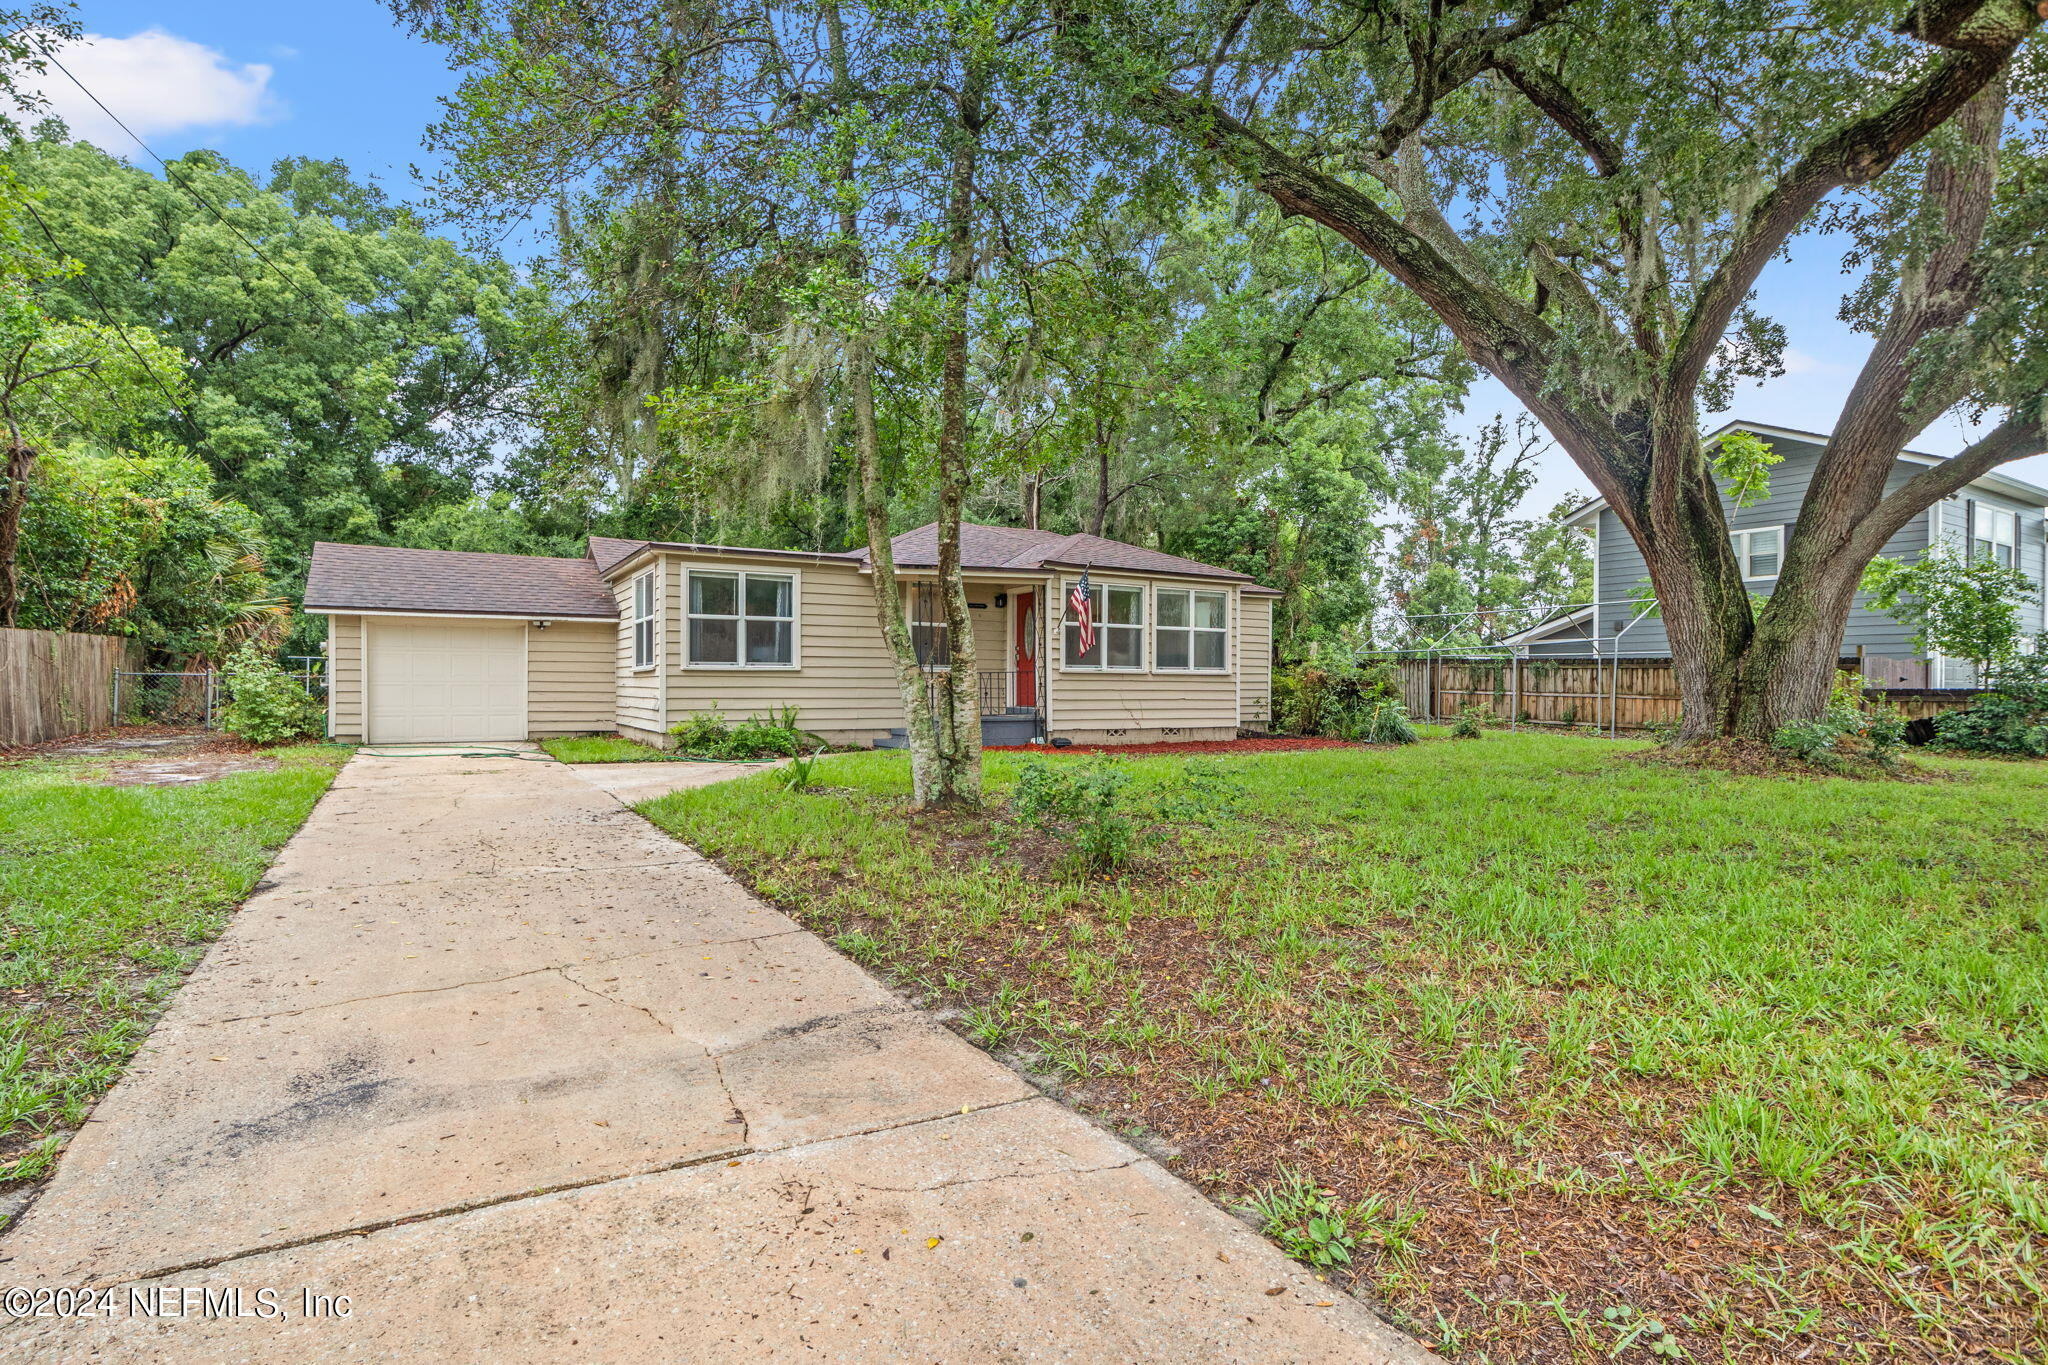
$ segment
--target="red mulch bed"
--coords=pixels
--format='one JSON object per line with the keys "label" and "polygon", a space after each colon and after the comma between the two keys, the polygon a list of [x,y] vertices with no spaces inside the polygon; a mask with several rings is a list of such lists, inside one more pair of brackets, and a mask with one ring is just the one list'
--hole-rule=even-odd
{"label": "red mulch bed", "polygon": [[1045,744],[985,746],[987,752],[1077,753],[1097,753],[1131,755],[1169,754],[1214,754],[1303,751],[1324,749],[1365,747],[1354,742],[1324,737],[1256,737],[1231,740],[1135,743],[1131,744],[1077,744],[1061,748]]}

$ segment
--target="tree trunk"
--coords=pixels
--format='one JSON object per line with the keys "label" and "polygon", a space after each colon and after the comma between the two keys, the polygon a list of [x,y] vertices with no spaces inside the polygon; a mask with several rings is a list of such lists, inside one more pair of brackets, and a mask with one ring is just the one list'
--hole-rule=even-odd
{"label": "tree trunk", "polygon": [[[878,624],[894,663],[912,768],[913,804],[919,808],[962,800],[963,783],[956,745],[948,738],[957,728],[949,708],[936,713],[909,626],[891,543],[888,493],[882,478],[881,444],[876,413],[873,346],[859,313],[865,306],[865,261],[859,246],[857,211],[849,204],[840,214],[840,230],[849,252],[848,271],[852,297],[846,304],[857,316],[846,328],[844,367],[853,422],[859,501],[868,547]],[[828,1],[823,10],[836,98],[853,99],[842,14],[837,4]],[[958,529],[960,494],[956,490],[951,511],[952,587],[965,617],[965,598],[958,571]],[[974,747],[964,788],[970,801],[980,798],[978,714],[970,731]],[[842,183],[852,185],[855,171],[850,154],[839,170]],[[947,514],[942,504],[940,521],[943,558]],[[970,693],[973,689],[971,628],[968,634]]]}
{"label": "tree trunk", "polygon": [[[1767,743],[1783,725],[1819,715],[1832,685],[1850,609],[1868,557],[1845,545],[1825,556],[1784,556],[1772,595],[1761,611],[1755,610],[1731,545],[1711,472],[1702,460],[1684,480],[1680,495],[1665,507],[1638,506],[1636,541],[1648,565],[1666,633],[1683,711],[1681,740],[1729,737]],[[1617,609],[1603,606],[1595,614],[1603,621],[1614,622]]]}
{"label": "tree trunk", "polygon": [[939,698],[931,790],[918,804],[980,804],[982,790],[979,692],[972,623],[961,571],[960,524],[971,475],[967,433],[969,324],[969,302],[975,271],[974,212],[982,79],[978,71],[972,71],[960,99],[959,137],[954,147],[945,224],[947,249],[945,313],[941,340],[940,418],[936,451],[938,471],[937,572],[950,645],[950,668],[937,675]]}
{"label": "tree trunk", "polygon": [[17,437],[9,443],[3,477],[0,475],[0,625],[15,627],[20,595],[18,557],[21,522],[29,492],[29,478],[37,452]]}
{"label": "tree trunk", "polygon": [[1043,488],[1042,475],[1034,471],[1023,474],[1021,498],[1024,529],[1040,530]]}
{"label": "tree trunk", "polygon": [[1108,443],[1099,417],[1095,424],[1095,443],[1097,458],[1097,474],[1095,500],[1089,527],[1089,534],[1104,536],[1108,511],[1112,501],[1111,484],[1111,457]]}

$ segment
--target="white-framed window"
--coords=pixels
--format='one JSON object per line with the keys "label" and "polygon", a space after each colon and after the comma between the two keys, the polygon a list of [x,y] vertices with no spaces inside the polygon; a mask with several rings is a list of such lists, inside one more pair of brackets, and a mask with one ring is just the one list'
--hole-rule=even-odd
{"label": "white-framed window", "polygon": [[633,665],[636,670],[653,668],[657,661],[656,628],[656,576],[652,570],[641,574],[634,579],[632,590]]}
{"label": "white-framed window", "polygon": [[794,667],[796,662],[796,580],[794,574],[750,571],[692,570],[687,573],[688,662],[691,667]]}
{"label": "white-framed window", "polygon": [[1091,582],[1090,591],[1094,637],[1091,648],[1084,653],[1080,648],[1078,619],[1071,598],[1071,587],[1064,592],[1063,668],[1142,672],[1144,667],[1145,590],[1137,585]]}
{"label": "white-framed window", "polygon": [[1987,558],[2004,567],[2014,567],[2018,561],[2019,517],[2017,512],[1992,508],[1977,504],[1973,510],[1969,558]]}
{"label": "white-framed window", "polygon": [[1228,593],[1162,588],[1155,590],[1154,668],[1161,671],[1228,671]]}
{"label": "white-framed window", "polygon": [[1780,575],[1785,532],[1783,525],[1734,531],[1730,535],[1732,547],[1745,580],[1774,579]]}

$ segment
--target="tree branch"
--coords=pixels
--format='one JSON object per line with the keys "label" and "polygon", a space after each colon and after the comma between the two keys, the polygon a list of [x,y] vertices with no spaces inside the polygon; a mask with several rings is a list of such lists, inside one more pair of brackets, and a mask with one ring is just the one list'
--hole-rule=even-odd
{"label": "tree branch", "polygon": [[2048,450],[2048,426],[2044,426],[2043,414],[2048,405],[2048,395],[2043,395],[2009,412],[2004,422],[1955,457],[1923,470],[1882,500],[1872,514],[1857,525],[1849,548],[1867,558],[1873,556],[1914,516],[2004,464]]}
{"label": "tree branch", "polygon": [[[2002,71],[2015,50],[2038,22],[2032,11],[2001,0],[1987,0],[1965,20],[1943,20],[1945,33],[2002,12],[2009,21],[1995,26],[1996,41],[1988,41],[1979,28],[1973,46],[1950,49],[1932,63],[1924,76],[1880,107],[1847,124],[1812,148],[1750,211],[1720,265],[1702,289],[1672,349],[1666,370],[1673,392],[1689,409],[1691,395],[1734,315],[1770,259],[1823,197],[1843,186],[1865,183],[1888,169],[1897,158],[1954,115]],[[1944,9],[1954,9],[1968,0],[1941,0]]]}

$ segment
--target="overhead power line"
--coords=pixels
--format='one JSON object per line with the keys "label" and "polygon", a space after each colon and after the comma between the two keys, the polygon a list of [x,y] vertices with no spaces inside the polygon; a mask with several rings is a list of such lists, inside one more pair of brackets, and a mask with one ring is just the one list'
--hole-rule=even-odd
{"label": "overhead power line", "polygon": [[[85,273],[81,272],[77,277],[105,321],[138,362],[143,371],[166,398],[172,412],[184,422],[195,438],[203,442],[205,436],[196,423],[156,372],[153,366],[129,335],[128,331],[114,316]],[[47,222],[30,201],[24,199],[20,202],[61,258],[71,255],[57,238]],[[95,373],[104,388],[106,382]],[[115,399],[109,388],[110,401]]]}
{"label": "overhead power line", "polygon": [[244,244],[268,268],[312,307],[318,316],[326,311],[300,284],[268,258],[251,238],[232,222],[223,210],[204,195],[178,172],[55,56],[48,58],[78,89],[164,170],[166,177],[204,207]]}

